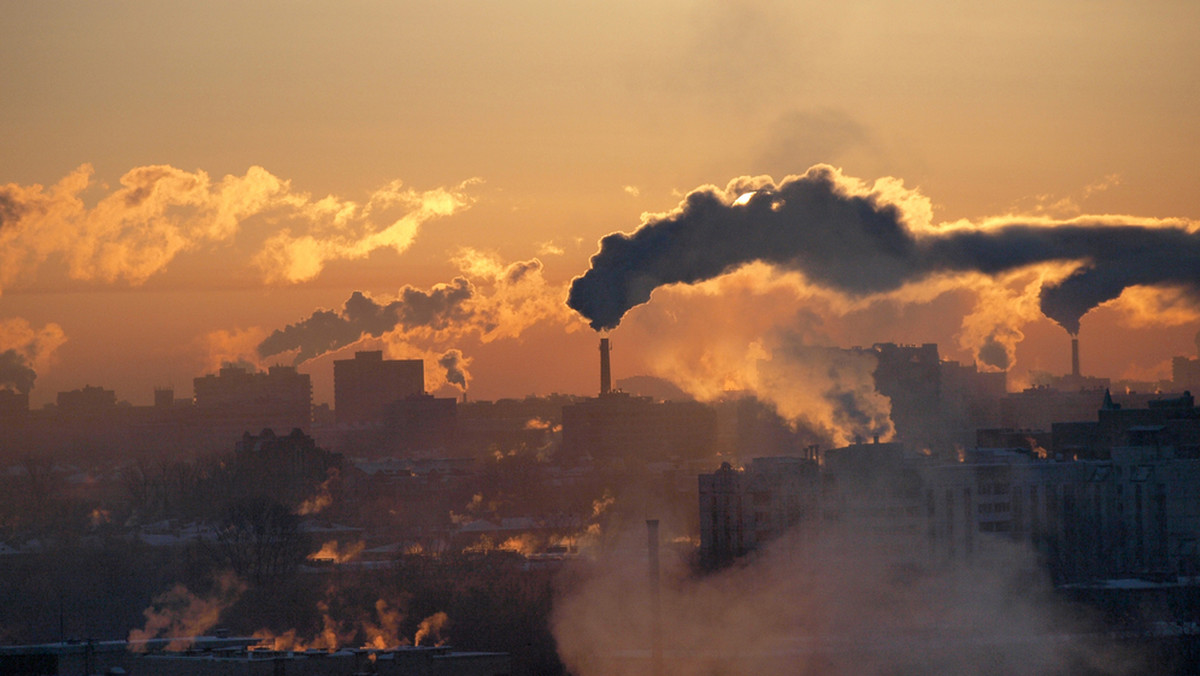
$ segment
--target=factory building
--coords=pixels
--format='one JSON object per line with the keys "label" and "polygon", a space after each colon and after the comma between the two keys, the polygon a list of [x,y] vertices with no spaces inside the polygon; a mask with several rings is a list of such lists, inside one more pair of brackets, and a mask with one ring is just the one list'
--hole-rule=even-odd
{"label": "factory building", "polygon": [[695,402],[657,402],[645,397],[636,397],[612,389],[608,339],[600,339],[600,393],[598,397],[562,406],[563,439],[561,457],[569,461],[590,460],[602,465],[631,460],[643,461],[674,458],[692,459],[710,457],[715,451],[717,425],[716,414],[711,407]]}

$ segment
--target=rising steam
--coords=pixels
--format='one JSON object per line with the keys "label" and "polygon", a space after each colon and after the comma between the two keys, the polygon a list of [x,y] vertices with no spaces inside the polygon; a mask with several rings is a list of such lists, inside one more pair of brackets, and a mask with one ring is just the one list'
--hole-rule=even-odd
{"label": "rising steam", "polygon": [[129,633],[130,651],[146,651],[145,641],[157,638],[171,639],[166,650],[182,650],[190,647],[195,637],[201,636],[218,624],[222,612],[234,604],[246,589],[246,585],[231,573],[225,573],[216,582],[216,587],[210,595],[202,597],[192,593],[185,585],[178,584],[155,598],[152,605],[144,610],[147,624],[141,629],[134,629]]}
{"label": "rising steam", "polygon": [[650,675],[650,640],[656,620],[661,628],[664,673],[683,676],[712,674],[770,676],[801,674],[1141,674],[1135,661],[1087,634],[1087,625],[1052,597],[1052,588],[1031,551],[1004,539],[982,539],[972,562],[928,558],[923,540],[895,532],[870,532],[823,523],[819,539],[793,531],[738,567],[698,579],[688,573],[682,561],[664,552],[659,616],[650,602],[644,534],[637,532],[618,537],[616,546],[604,550],[576,584],[556,599],[551,626],[566,670],[579,676]]}
{"label": "rising steam", "polygon": [[12,349],[0,352],[0,387],[10,387],[21,394],[28,394],[33,387],[37,374],[28,364],[25,356]]}
{"label": "rising steam", "polygon": [[1194,298],[1200,296],[1200,235],[1189,221],[1100,216],[1063,220],[1009,218],[978,224],[961,223],[932,226],[927,201],[888,178],[869,188],[829,166],[818,164],[799,177],[790,177],[777,184],[767,177],[734,179],[724,190],[710,186],[692,191],[675,211],[649,218],[632,234],[614,233],[603,238],[587,272],[572,282],[567,304],[584,316],[595,330],[614,329],[631,307],[647,302],[655,288],[676,283],[691,284],[715,278],[756,260],[801,273],[813,283],[856,297],[885,293],[939,274],[979,273],[990,276],[1044,263],[1073,263],[1077,267],[1064,279],[1041,286],[1041,311],[1075,335],[1082,316],[1098,304],[1118,297],[1126,287],[1141,285],[1181,287]]}
{"label": "rising steam", "polygon": [[447,383],[457,386],[461,391],[466,391],[468,387],[469,376],[466,369],[470,362],[469,358],[464,357],[462,352],[457,349],[449,349],[437,361],[438,365],[445,369],[445,379]]}
{"label": "rising steam", "polygon": [[[382,338],[395,347],[394,353],[412,353],[414,343],[426,344],[455,341],[472,334],[484,342],[518,336],[533,324],[550,318],[562,321],[572,328],[571,313],[561,302],[564,287],[548,284],[544,278],[542,264],[537,258],[505,264],[496,257],[465,248],[453,260],[463,273],[450,282],[434,285],[428,291],[405,285],[394,300],[376,299],[360,291],[354,292],[340,310],[319,309],[305,319],[273,332],[259,343],[257,350],[261,358],[295,350],[297,364],[345,347],[365,338]],[[465,389],[470,379],[466,369],[470,362],[459,350],[442,350],[434,358],[446,371],[444,381]]]}
{"label": "rising steam", "polygon": [[315,278],[330,260],[360,259],[379,249],[407,250],[423,222],[468,208],[473,199],[466,192],[473,180],[454,187],[417,191],[393,181],[372,193],[361,203],[332,196],[318,198],[292,189],[290,181],[275,176],[261,167],[250,167],[243,176],[229,175],[213,181],[205,171],[190,172],[165,165],[135,167],[120,178],[120,185],[91,206],[84,203],[84,194],[94,187],[92,166],[84,164],[52,186],[0,184],[0,292],[17,279],[32,276],[45,260],[61,259],[72,279],[139,284],[161,271],[181,253],[217,244],[229,244],[244,232],[250,219],[269,217],[273,234],[254,246],[258,249],[245,264],[258,268],[265,282],[299,282]]}
{"label": "rising steam", "polygon": [[39,329],[34,329],[26,320],[19,318],[5,320],[0,320],[0,388],[12,389],[23,394],[28,394],[34,386],[38,368],[47,366],[53,359],[55,351],[67,340],[60,325],[50,323]]}
{"label": "rising steam", "polygon": [[259,355],[266,357],[298,349],[295,362],[300,363],[351,344],[366,336],[378,337],[398,329],[404,330],[418,328],[442,329],[454,323],[467,321],[472,313],[466,303],[475,293],[473,285],[465,278],[459,277],[449,284],[439,284],[427,291],[405,286],[395,300],[381,303],[361,292],[353,292],[341,311],[319,310],[306,319],[275,331],[258,345]]}

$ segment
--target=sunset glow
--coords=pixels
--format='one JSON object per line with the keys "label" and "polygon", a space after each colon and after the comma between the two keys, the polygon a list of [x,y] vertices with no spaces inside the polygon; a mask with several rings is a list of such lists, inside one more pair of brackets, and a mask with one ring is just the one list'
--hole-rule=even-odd
{"label": "sunset glow", "polygon": [[[1019,19],[1021,12],[941,3],[906,8],[859,1],[838,9],[753,3],[739,9],[705,2],[582,8],[361,5],[352,13],[290,7],[286,34],[267,5],[234,18],[231,7],[195,11],[137,2],[112,13],[84,4],[55,9],[36,3],[14,8],[0,41],[7,57],[0,117],[8,130],[0,154],[0,322],[62,337],[48,342],[0,332],[0,350],[15,350],[37,373],[31,404],[52,402],[57,391],[102,384],[137,405],[149,402],[154,386],[185,386],[220,360],[209,337],[268,334],[360,291],[385,299],[407,284],[423,290],[454,279],[464,246],[503,265],[539,260],[540,289],[479,295],[498,311],[482,331],[466,333],[453,326],[370,336],[340,349],[383,347],[398,357],[459,349],[471,362],[472,390],[482,398],[592,389],[591,372],[576,367],[592,339],[560,305],[603,235],[636,229],[644,213],[669,212],[690,190],[747,176],[785,177],[826,161],[867,186],[883,178],[923,199],[933,229],[988,228],[1012,219],[1167,219],[1191,230],[1200,216],[1195,165],[1181,149],[1196,146],[1197,48],[1185,26],[1195,25],[1196,7],[1168,2],[1148,10],[1123,2],[1100,14],[1081,6],[1040,7],[1036,31]],[[1194,353],[1195,302],[1169,288],[1137,287],[1088,315],[1081,328],[1089,372],[1115,378],[1128,371],[1159,374],[1173,355]],[[844,345],[890,340],[938,343],[946,356],[970,362],[978,320],[963,322],[982,287],[956,285],[915,305],[893,299],[886,329],[851,313],[826,315],[826,342]],[[1013,372],[1065,370],[1066,350],[1046,319],[1017,311],[1025,328],[1003,327]],[[653,319],[635,310],[622,332],[621,375],[653,372],[674,336],[652,339],[640,325]],[[314,377],[316,402],[331,400],[329,369],[337,350],[300,366]],[[687,312],[722,315],[728,302],[719,296]],[[1089,332],[1128,334],[1122,345],[1087,340]],[[988,306],[1011,294],[989,283]],[[746,206],[755,192],[741,191],[733,203]]]}
{"label": "sunset glow", "polygon": [[176,3],[8,2],[0,36],[0,502],[0,669],[124,674],[218,653],[308,674],[307,663],[343,671],[536,674],[1073,673],[1128,663],[1125,641],[1172,641],[1200,669],[1200,498],[1200,104],[1200,1],[700,0]]}

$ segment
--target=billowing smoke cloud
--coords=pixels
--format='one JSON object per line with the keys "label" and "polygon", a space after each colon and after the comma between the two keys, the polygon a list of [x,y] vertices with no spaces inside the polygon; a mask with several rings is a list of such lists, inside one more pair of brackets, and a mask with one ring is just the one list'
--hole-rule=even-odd
{"label": "billowing smoke cloud", "polygon": [[267,331],[259,327],[251,327],[246,329],[214,330],[200,336],[193,341],[191,347],[200,356],[201,364],[199,370],[205,373],[213,373],[225,365],[232,363],[247,365],[250,371],[257,371],[265,367],[257,350],[257,346],[268,337]]}
{"label": "billowing smoke cloud", "polygon": [[[890,400],[875,391],[876,354],[868,350],[853,351],[816,346],[833,342],[821,329],[822,319],[812,312],[780,311],[790,300],[790,290],[779,289],[754,298],[755,288],[734,289],[756,271],[744,270],[722,279],[719,300],[708,295],[717,284],[711,282],[692,287],[674,287],[669,302],[650,306],[625,328],[624,340],[639,345],[647,359],[645,367],[653,374],[673,383],[701,402],[752,394],[780,415],[812,435],[811,442],[840,447],[857,439],[877,436],[886,441],[894,435]],[[725,312],[705,313],[702,306],[720,303]]]}
{"label": "billowing smoke cloud", "polygon": [[178,584],[155,598],[153,604],[142,611],[147,620],[144,628],[131,630],[128,638],[130,651],[143,652],[147,649],[145,642],[157,638],[171,639],[165,649],[174,651],[189,648],[194,638],[202,635],[218,624],[222,612],[234,604],[246,589],[246,585],[231,573],[226,572],[219,577],[211,594],[204,597],[196,596],[185,586]]}
{"label": "billowing smoke cloud", "polygon": [[989,336],[979,350],[977,354],[977,358],[980,364],[990,367],[1000,371],[1006,371],[1011,365],[1011,360],[1005,345],[994,336]]}
{"label": "billowing smoke cloud", "polygon": [[28,364],[26,358],[14,349],[8,349],[0,353],[0,387],[8,386],[23,394],[28,394],[33,387],[37,374]]}
{"label": "billowing smoke cloud", "polygon": [[439,284],[427,291],[408,286],[404,287],[396,299],[382,304],[361,292],[354,292],[341,310],[319,310],[306,319],[275,331],[258,345],[258,353],[265,357],[297,349],[295,362],[300,363],[351,344],[366,336],[378,337],[398,329],[407,330],[418,328],[440,329],[470,319],[472,312],[467,303],[475,293],[473,285],[467,279],[459,277],[449,284]]}
{"label": "billowing smoke cloud", "polygon": [[26,320],[19,318],[0,320],[0,387],[10,388],[27,395],[34,386],[38,369],[46,367],[52,362],[56,351],[66,340],[65,334],[59,325],[51,323],[36,331]]}
{"label": "billowing smoke cloud", "polygon": [[1005,539],[979,538],[977,555],[969,561],[931,561],[920,538],[874,530],[860,533],[824,522],[818,539],[795,529],[741,565],[700,579],[688,574],[684,563],[664,549],[657,621],[648,581],[644,532],[612,536],[616,545],[598,552],[596,561],[577,574],[580,581],[555,598],[552,628],[562,661],[569,672],[581,676],[650,673],[651,639],[659,622],[664,673],[683,676],[712,674],[770,676],[805,674],[1129,674],[1145,672],[1135,657],[1092,635],[1077,613],[1053,599],[1050,582],[1039,569],[1033,552]]}
{"label": "billowing smoke cloud", "polygon": [[961,223],[933,226],[925,209],[892,179],[881,180],[870,188],[826,165],[817,165],[800,177],[790,177],[777,185],[767,177],[735,179],[723,190],[710,186],[691,192],[674,212],[649,218],[634,234],[615,233],[604,237],[588,271],[572,282],[567,302],[598,330],[615,328],[630,308],[648,301],[653,290],[667,284],[691,284],[715,278],[756,260],[801,273],[811,282],[858,298],[883,293],[938,275],[977,273],[991,276],[1043,263],[1078,263],[1066,279],[1042,285],[1040,310],[1075,335],[1081,316],[1098,304],[1118,297],[1124,289],[1138,284],[1182,287],[1192,296],[1200,295],[1200,236],[1190,222],[1114,217],[1081,217],[1063,221],[1043,219],[1006,219],[977,224]]}
{"label": "billowing smoke cloud", "polygon": [[242,176],[229,175],[215,182],[203,171],[188,172],[166,165],[137,167],[120,178],[120,186],[89,207],[82,197],[93,186],[91,166],[86,163],[49,188],[11,184],[0,186],[0,292],[18,279],[33,277],[41,264],[52,258],[61,260],[72,279],[139,284],[161,271],[179,254],[206,246],[230,243],[241,234],[248,219],[270,216],[272,233],[245,265],[258,267],[265,281],[299,282],[316,277],[330,260],[362,258],[381,248],[404,251],[412,242],[420,225],[435,217],[449,215],[471,205],[466,190],[472,181],[450,188],[416,191],[392,182],[370,195],[365,204],[330,196],[316,200],[260,167],[252,167]]}
{"label": "billowing smoke cloud", "polygon": [[450,349],[438,358],[437,362],[445,371],[445,378],[446,382],[456,386],[465,392],[468,387],[469,375],[466,369],[470,362],[469,358],[464,357],[461,351],[457,349]]}
{"label": "billowing smoke cloud", "polygon": [[[439,284],[426,291],[409,286],[403,288],[395,300],[380,301],[358,291],[354,292],[341,310],[318,310],[304,320],[275,331],[258,344],[258,354],[265,357],[296,350],[296,364],[342,348],[365,338],[385,338],[395,355],[426,351],[429,344],[455,342],[471,334],[484,342],[518,336],[533,324],[548,319],[562,321],[571,331],[575,326],[574,315],[561,302],[564,287],[549,284],[544,280],[542,263],[535,259],[504,264],[497,257],[465,248],[453,260],[463,273],[448,284]],[[447,370],[447,381],[464,388],[470,376],[464,370],[470,361],[455,349],[450,351],[459,355],[456,362],[442,353],[435,357]],[[413,343],[423,343],[427,348],[414,348]]]}

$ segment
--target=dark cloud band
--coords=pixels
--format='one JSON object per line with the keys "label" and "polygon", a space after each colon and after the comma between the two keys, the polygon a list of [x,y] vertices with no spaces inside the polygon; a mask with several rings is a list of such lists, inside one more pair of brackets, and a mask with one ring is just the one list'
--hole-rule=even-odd
{"label": "dark cloud band", "polygon": [[803,273],[812,282],[858,297],[887,292],[938,273],[972,272],[997,274],[1039,263],[1079,261],[1080,267],[1058,285],[1042,287],[1041,311],[1074,334],[1084,313],[1133,285],[1170,285],[1184,288],[1189,294],[1200,295],[1200,236],[1181,227],[1080,219],[1064,222],[1013,223],[982,229],[955,228],[917,233],[909,227],[900,208],[873,194],[851,194],[841,185],[835,169],[818,165],[800,177],[760,187],[751,195],[734,203],[712,187],[691,193],[675,213],[647,223],[632,234],[616,233],[604,237],[587,273],[573,280],[567,302],[598,330],[615,328],[630,308],[648,301],[652,290],[671,283],[693,284],[720,276],[750,262],[760,261]]}

